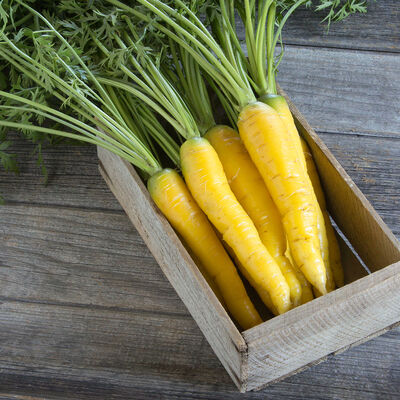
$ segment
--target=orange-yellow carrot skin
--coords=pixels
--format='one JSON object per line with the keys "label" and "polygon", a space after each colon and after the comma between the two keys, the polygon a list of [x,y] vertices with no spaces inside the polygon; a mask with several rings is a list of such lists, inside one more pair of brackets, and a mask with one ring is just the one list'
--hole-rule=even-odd
{"label": "orange-yellow carrot skin", "polygon": [[235,264],[245,278],[256,291],[264,304],[275,316],[279,314],[276,308],[272,302],[271,297],[268,292],[268,291],[259,285],[257,285],[254,281],[240,262],[233,251],[227,243],[223,242],[226,249],[228,253],[234,261]]}
{"label": "orange-yellow carrot skin", "polygon": [[341,258],[340,250],[335,231],[330,220],[326,205],[326,201],[317,170],[310,151],[306,143],[302,138],[301,142],[306,161],[307,171],[312,183],[317,199],[322,211],[325,223],[326,231],[328,239],[330,264],[336,286],[340,287],[344,285],[344,273]]}
{"label": "orange-yellow carrot skin", "polygon": [[300,270],[301,276],[298,276],[302,286],[302,293],[301,304],[304,304],[314,299],[313,291],[312,288],[311,284],[307,281],[304,275],[303,275]]}
{"label": "orange-yellow carrot skin", "polygon": [[181,147],[180,154],[182,171],[189,189],[196,201],[222,236],[224,241],[231,247],[237,257],[254,281],[269,292],[272,300],[279,313],[283,313],[290,309],[291,305],[289,287],[278,266],[263,244],[253,223],[233,194],[230,188],[222,166],[217,154],[209,142],[203,138],[193,138],[185,142]]}
{"label": "orange-yellow carrot skin", "polygon": [[286,246],[286,238],[279,212],[274,203],[260,174],[252,161],[237,132],[230,127],[221,125],[215,127],[208,131],[205,137],[215,149],[223,167],[231,189],[237,199],[251,219],[256,227],[262,242],[278,265],[290,288],[291,300],[294,307],[301,303],[301,286],[290,262],[285,256]]}
{"label": "orange-yellow carrot skin", "polygon": [[287,249],[285,254],[287,258],[290,262],[302,287],[302,292],[301,303],[299,304],[304,304],[314,299],[313,288],[311,284],[308,281],[302,272],[296,265],[290,252],[289,246],[287,244]]}
{"label": "orange-yellow carrot skin", "polygon": [[243,275],[248,281],[250,284],[256,291],[262,301],[265,305],[275,316],[279,315],[279,313],[273,303],[270,295],[267,290],[266,290],[262,287],[254,282],[251,277],[246,270],[241,264],[240,262],[236,261],[236,264]]}
{"label": "orange-yellow carrot skin", "polygon": [[266,103],[277,111],[287,129],[292,141],[294,147],[295,147],[298,158],[303,167],[305,173],[305,177],[312,190],[316,206],[317,218],[317,222],[319,238],[321,254],[325,264],[327,279],[327,285],[326,283],[327,291],[329,292],[335,289],[335,284],[330,263],[331,259],[329,253],[330,248],[328,238],[327,229],[325,225],[325,219],[323,215],[322,210],[318,203],[317,198],[314,192],[312,183],[307,173],[307,167],[300,137],[291,112],[287,103],[284,97],[279,95],[268,95],[261,98],[260,100]]}
{"label": "orange-yellow carrot skin", "polygon": [[314,299],[313,289],[311,285],[307,280],[303,273],[295,266],[294,266],[296,273],[298,279],[301,285],[302,289],[302,293],[301,302],[300,304],[304,304]]}
{"label": "orange-yellow carrot skin", "polygon": [[278,113],[272,107],[260,102],[246,106],[240,114],[238,122],[239,132],[245,146],[257,168],[261,174],[274,201],[279,210],[294,260],[309,281],[322,292],[326,294],[326,272],[320,249],[317,222],[317,215],[312,193],[305,179],[303,169],[298,160],[297,153],[285,126]]}
{"label": "orange-yellow carrot skin", "polygon": [[193,198],[183,180],[175,170],[165,169],[151,177],[148,182],[148,189],[153,200],[182,238],[204,267],[212,280],[216,283],[223,296],[226,305],[233,317],[243,329],[248,329],[261,323],[262,321],[257,311],[249,298],[236,269],[210,223]]}

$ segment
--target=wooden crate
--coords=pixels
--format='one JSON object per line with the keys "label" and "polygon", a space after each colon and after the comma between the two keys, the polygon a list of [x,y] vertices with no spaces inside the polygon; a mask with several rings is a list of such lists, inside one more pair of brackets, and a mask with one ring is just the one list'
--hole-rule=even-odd
{"label": "wooden crate", "polygon": [[[364,196],[299,112],[288,100],[300,132],[309,144],[325,190],[330,214],[357,254],[357,256],[342,238],[340,242],[346,278],[345,286],[251,329],[240,332],[216,298],[172,228],[152,201],[145,186],[131,165],[108,151],[99,148],[100,170],[105,180],[148,246],[166,276],[188,309],[234,382],[242,392],[259,389],[325,360],[329,355],[334,355],[383,333],[400,323],[400,244]],[[359,258],[372,273],[368,275]]]}

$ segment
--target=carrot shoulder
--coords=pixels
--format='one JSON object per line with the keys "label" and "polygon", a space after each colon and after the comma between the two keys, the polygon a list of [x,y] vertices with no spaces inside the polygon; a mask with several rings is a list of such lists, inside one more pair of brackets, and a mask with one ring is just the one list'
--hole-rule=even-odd
{"label": "carrot shoulder", "polygon": [[290,262],[285,255],[287,244],[286,238],[279,212],[274,203],[260,174],[252,161],[237,132],[228,126],[219,125],[209,130],[205,136],[217,152],[230,186],[237,199],[251,219],[256,227],[262,242],[278,265],[290,288],[291,299],[294,306],[300,305],[302,293],[301,285]]}
{"label": "carrot shoulder", "polygon": [[254,282],[268,291],[275,306],[280,314],[291,308],[290,289],[278,266],[261,241],[256,228],[251,220],[235,197],[230,188],[222,166],[217,154],[209,142],[205,138],[195,138],[187,140],[181,147],[181,163],[183,175],[191,193],[199,205],[222,236],[224,241],[231,247],[235,254]]}

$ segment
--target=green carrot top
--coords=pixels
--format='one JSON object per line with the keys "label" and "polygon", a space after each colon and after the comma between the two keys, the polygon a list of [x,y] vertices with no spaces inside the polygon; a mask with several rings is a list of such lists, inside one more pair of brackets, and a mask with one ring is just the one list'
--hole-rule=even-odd
{"label": "green carrot top", "polygon": [[[154,130],[158,127],[152,115],[143,107],[135,107],[134,101],[126,96],[116,95],[115,91],[101,81],[87,56],[83,54],[79,48],[71,45],[69,40],[61,34],[56,20],[41,13],[19,0],[12,2],[23,7],[26,14],[31,14],[33,23],[22,28],[14,27],[11,10],[3,2],[1,12],[4,25],[0,33],[0,57],[10,70],[10,75],[18,75],[11,78],[12,85],[9,91],[0,91],[1,98],[0,109],[0,127],[26,131],[30,131],[76,139],[102,146],[131,162],[149,176],[161,169],[160,163],[152,152],[153,148],[148,139],[138,127],[132,118],[126,118],[126,111],[131,107],[136,110],[148,131]],[[166,146],[173,161],[177,160],[176,146],[162,139],[161,142]]]}

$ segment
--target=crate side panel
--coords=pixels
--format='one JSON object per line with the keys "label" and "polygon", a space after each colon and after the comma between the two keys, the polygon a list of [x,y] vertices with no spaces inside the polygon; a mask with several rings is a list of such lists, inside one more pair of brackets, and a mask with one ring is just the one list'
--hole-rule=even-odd
{"label": "crate side panel", "polygon": [[295,371],[314,363],[330,354],[338,351],[377,333],[400,321],[400,263],[396,263],[302,306],[285,314],[243,333],[248,345],[248,376],[247,389],[251,390],[289,375]]}
{"label": "crate side panel", "polygon": [[291,376],[295,375],[304,371],[327,360],[331,357],[333,357],[338,354],[340,354],[352,348],[362,344],[379,336],[384,334],[393,329],[397,328],[400,324],[400,322],[396,323],[376,332],[373,334],[349,345],[337,351],[319,359],[294,371],[275,380],[259,386],[250,390],[256,391],[261,390],[269,386],[282,381]]}
{"label": "crate side panel", "polygon": [[295,119],[299,131],[309,145],[315,161],[327,199],[328,210],[339,227],[370,270],[375,271],[400,260],[400,245],[397,239],[339,163],[284,92],[280,88],[280,93],[285,96]]}
{"label": "crate side panel", "polygon": [[100,169],[105,180],[154,256],[166,276],[186,306],[210,344],[216,354],[237,386],[241,389],[243,362],[247,348],[243,338],[209,287],[170,225],[153,203],[147,190],[132,166],[118,157],[106,150],[99,148]]}

